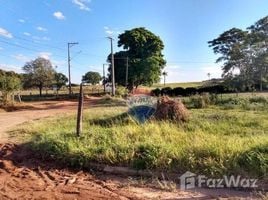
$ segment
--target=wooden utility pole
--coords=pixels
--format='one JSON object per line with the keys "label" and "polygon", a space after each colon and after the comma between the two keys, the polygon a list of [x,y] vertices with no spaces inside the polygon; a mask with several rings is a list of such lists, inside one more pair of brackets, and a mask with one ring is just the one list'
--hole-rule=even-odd
{"label": "wooden utility pole", "polygon": [[83,102],[84,98],[83,93],[83,86],[81,82],[80,87],[79,100],[78,105],[77,120],[77,126],[76,130],[78,131],[76,131],[78,138],[81,135],[82,131],[82,122],[83,106]]}
{"label": "wooden utility pole", "polygon": [[111,76],[112,74],[112,96],[115,96],[115,76],[114,65],[114,61],[113,46],[113,39],[112,37],[108,37],[109,40],[110,38],[111,48],[111,64],[112,69],[111,72],[112,70]]}
{"label": "wooden utility pole", "polygon": [[104,93],[106,93],[105,80],[105,64],[103,64],[103,81]]}
{"label": "wooden utility pole", "polygon": [[71,70],[70,72],[71,65],[70,60],[71,62],[70,53],[70,48],[75,45],[79,43],[77,42],[71,42],[73,43],[68,43],[68,71],[69,85],[69,95],[70,97],[72,93],[71,82]]}
{"label": "wooden utility pole", "polygon": [[128,69],[129,65],[128,67],[129,63],[129,59],[127,56],[126,61],[126,75],[125,86],[128,87]]}

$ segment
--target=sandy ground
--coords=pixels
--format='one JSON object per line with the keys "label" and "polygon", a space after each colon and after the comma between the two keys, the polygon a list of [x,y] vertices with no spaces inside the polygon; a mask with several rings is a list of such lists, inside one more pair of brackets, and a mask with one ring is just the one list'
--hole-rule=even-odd
{"label": "sandy ground", "polygon": [[[202,189],[187,191],[182,191],[178,189],[166,190],[160,189],[159,185],[144,184],[140,181],[136,181],[131,177],[122,177],[109,174],[104,174],[92,172],[78,171],[72,171],[63,167],[58,166],[48,161],[41,161],[32,154],[24,145],[20,144],[14,139],[9,139],[8,131],[14,129],[17,125],[34,120],[59,114],[73,113],[76,112],[77,103],[68,101],[58,102],[49,101],[31,104],[31,109],[6,113],[0,113],[0,200],[11,199],[47,199],[51,200],[56,199],[81,199],[83,200],[90,199],[164,199],[168,200],[185,199],[258,199],[248,192],[220,189],[222,190]],[[94,104],[94,98],[86,102],[89,106]]]}

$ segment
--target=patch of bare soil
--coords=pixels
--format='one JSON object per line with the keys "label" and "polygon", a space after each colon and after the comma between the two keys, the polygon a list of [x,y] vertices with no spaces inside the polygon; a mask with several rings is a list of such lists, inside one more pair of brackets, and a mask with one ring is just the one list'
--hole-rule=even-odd
{"label": "patch of bare soil", "polygon": [[142,199],[128,193],[120,192],[115,189],[110,189],[104,181],[99,181],[89,174],[82,171],[74,172],[64,169],[57,168],[49,163],[41,163],[34,159],[31,153],[27,151],[25,147],[12,144],[0,144],[0,199],[46,199],[50,200],[55,199],[120,199]]}

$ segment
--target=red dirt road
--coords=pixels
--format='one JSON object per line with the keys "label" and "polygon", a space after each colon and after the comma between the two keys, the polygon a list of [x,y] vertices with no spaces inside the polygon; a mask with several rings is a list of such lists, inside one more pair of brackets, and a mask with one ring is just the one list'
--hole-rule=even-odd
{"label": "red dirt road", "polygon": [[[0,200],[19,199],[19,200],[30,199],[64,200],[73,199],[85,200],[90,199],[131,199],[133,200],[140,199],[215,199],[221,197],[224,199],[234,198],[239,199],[254,199],[250,192],[245,192],[229,190],[215,190],[201,189],[193,191],[182,191],[175,189],[170,191],[165,188],[160,189],[160,185],[143,184],[143,181],[135,181],[136,179],[125,177],[115,176],[108,174],[100,174],[93,176],[94,172],[74,171],[56,165],[49,161],[40,161],[41,159],[35,157],[34,154],[16,140],[16,138],[9,138],[8,131],[16,128],[17,125],[30,121],[59,114],[76,113],[77,103],[68,101],[58,102],[47,102],[33,103],[28,110],[17,111],[8,113],[4,112],[0,113]],[[92,106],[95,99],[92,98],[85,103]]]}

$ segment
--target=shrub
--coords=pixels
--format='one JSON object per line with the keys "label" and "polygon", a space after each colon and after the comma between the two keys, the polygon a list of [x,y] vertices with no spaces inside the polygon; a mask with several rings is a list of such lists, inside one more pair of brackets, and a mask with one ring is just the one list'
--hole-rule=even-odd
{"label": "shrub", "polygon": [[116,89],[116,95],[121,96],[119,97],[123,97],[127,96],[128,92],[128,91],[125,87],[121,86],[117,86]]}
{"label": "shrub", "polygon": [[173,94],[176,96],[185,96],[185,89],[181,87],[177,87],[173,89]]}
{"label": "shrub", "polygon": [[173,91],[171,87],[164,87],[166,88],[162,88],[161,93],[161,95],[165,95],[172,96],[173,95]]}
{"label": "shrub", "polygon": [[172,100],[169,98],[165,96],[165,97],[160,98],[159,102],[158,100],[156,111],[155,114],[155,118],[158,120],[170,120],[180,122],[184,122],[188,120],[189,116],[188,110],[180,100]]}
{"label": "shrub", "polygon": [[152,89],[151,94],[154,96],[160,96],[161,94],[161,89],[157,88],[153,90]]}
{"label": "shrub", "polygon": [[185,89],[185,95],[188,96],[195,95],[197,93],[197,89],[193,87],[189,87]]}
{"label": "shrub", "polygon": [[206,93],[205,93],[201,95],[194,95],[190,97],[190,101],[194,108],[205,108],[209,106],[210,104],[210,99],[208,94]]}

